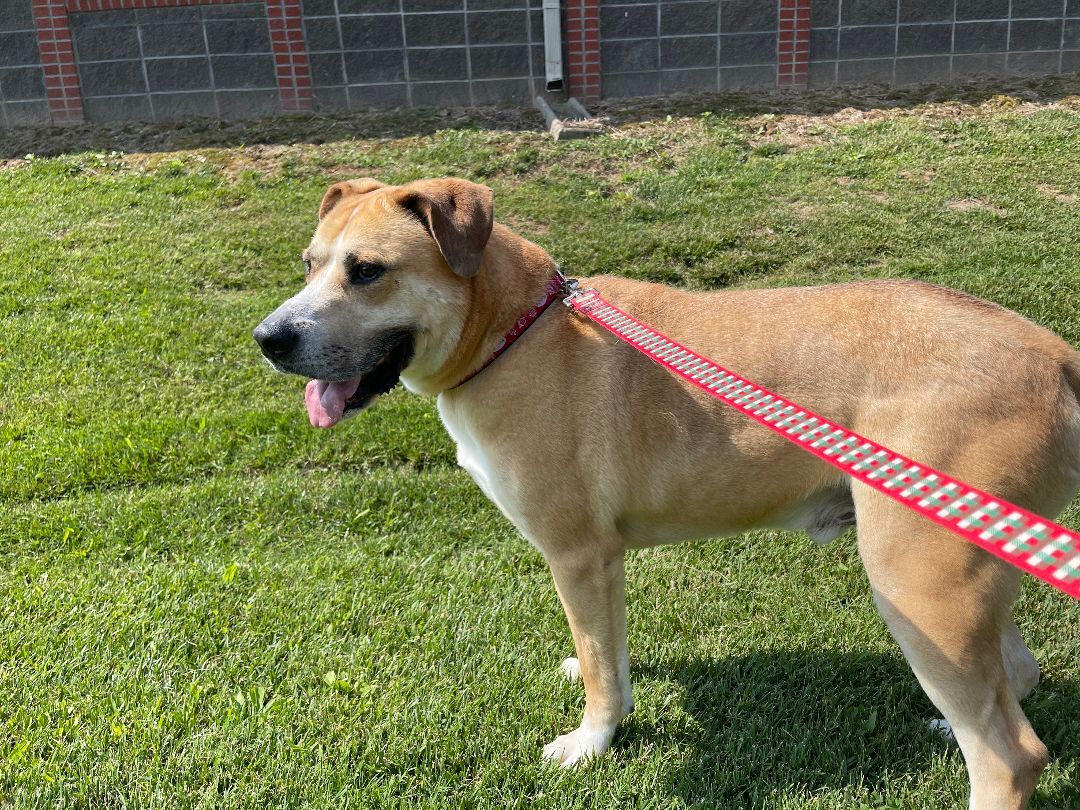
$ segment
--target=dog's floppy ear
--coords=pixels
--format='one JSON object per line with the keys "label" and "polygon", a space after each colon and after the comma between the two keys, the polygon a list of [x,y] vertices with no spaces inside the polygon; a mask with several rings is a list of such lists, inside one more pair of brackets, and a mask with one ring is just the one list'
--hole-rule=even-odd
{"label": "dog's floppy ear", "polygon": [[417,181],[403,187],[393,195],[399,205],[420,219],[436,243],[449,266],[458,275],[467,278],[473,277],[479,272],[482,255],[493,228],[493,193],[488,187],[457,178],[449,178],[444,180]]}
{"label": "dog's floppy ear", "polygon": [[358,179],[340,182],[333,185],[327,190],[320,204],[318,215],[320,221],[345,197],[361,194],[365,194],[386,186],[382,182],[369,178]]}

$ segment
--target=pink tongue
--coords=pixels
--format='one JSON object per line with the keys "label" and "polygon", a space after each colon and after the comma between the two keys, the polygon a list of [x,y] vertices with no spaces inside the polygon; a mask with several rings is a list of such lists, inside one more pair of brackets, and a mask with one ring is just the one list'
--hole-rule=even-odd
{"label": "pink tongue", "polygon": [[344,413],[346,400],[356,392],[360,382],[359,378],[340,382],[329,382],[321,380],[309,380],[305,390],[305,401],[311,425],[322,428],[330,428],[340,421]]}

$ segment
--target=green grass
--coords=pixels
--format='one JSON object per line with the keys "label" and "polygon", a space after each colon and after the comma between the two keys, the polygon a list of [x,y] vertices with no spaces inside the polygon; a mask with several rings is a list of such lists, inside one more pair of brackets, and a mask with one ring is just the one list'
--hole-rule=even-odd
{"label": "green grass", "polygon": [[[905,276],[944,283],[1004,303],[1080,345],[1080,83],[1071,82],[1056,101],[1020,96],[953,105],[900,106],[880,114],[739,112],[730,98],[687,102],[670,118],[631,108],[607,138],[566,143],[469,119],[438,131],[429,114],[390,122],[399,134],[267,146],[224,145],[145,155],[87,151],[11,161],[0,170],[0,696],[0,807],[622,807],[913,808],[960,806],[968,784],[960,756],[924,728],[934,714],[872,606],[851,535],[822,550],[801,535],[767,532],[634,554],[629,558],[630,642],[637,708],[608,756],[574,773],[540,766],[540,747],[577,723],[584,696],[557,673],[571,642],[544,564],[459,469],[431,402],[397,392],[336,431],[313,431],[301,408],[302,380],[271,374],[250,338],[251,327],[301,283],[299,252],[309,238],[320,194],[331,180],[369,174],[391,182],[452,173],[488,183],[496,190],[497,216],[549,249],[573,274],[617,273],[693,287],[781,285]],[[1080,614],[1074,601],[1029,581],[1017,614],[1045,675],[1026,708],[1055,757],[1037,794],[1040,807],[1080,808]],[[11,154],[21,136],[0,134],[0,148]],[[1076,502],[1064,521],[1080,526]]]}

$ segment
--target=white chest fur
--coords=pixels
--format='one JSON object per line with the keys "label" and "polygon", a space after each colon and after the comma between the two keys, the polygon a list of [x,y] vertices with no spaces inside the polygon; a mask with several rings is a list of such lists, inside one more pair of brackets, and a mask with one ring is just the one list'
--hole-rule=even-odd
{"label": "white chest fur", "polygon": [[476,440],[466,409],[458,405],[448,403],[442,395],[437,398],[437,406],[442,421],[457,447],[457,463],[467,471],[487,497],[500,509],[507,518],[516,523],[513,505],[497,473],[491,457]]}

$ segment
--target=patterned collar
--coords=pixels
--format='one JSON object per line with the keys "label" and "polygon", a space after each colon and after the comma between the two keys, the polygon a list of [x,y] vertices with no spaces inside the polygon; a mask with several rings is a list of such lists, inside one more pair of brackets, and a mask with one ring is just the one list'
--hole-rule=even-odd
{"label": "patterned collar", "polygon": [[477,375],[492,363],[525,333],[528,329],[559,296],[563,291],[566,280],[562,273],[557,269],[549,281],[544,296],[518,318],[512,327],[496,344],[492,352],[482,364],[467,375],[448,390],[459,387]]}

